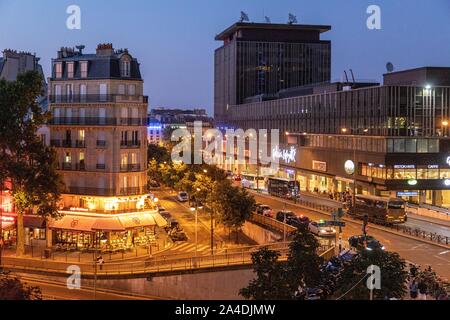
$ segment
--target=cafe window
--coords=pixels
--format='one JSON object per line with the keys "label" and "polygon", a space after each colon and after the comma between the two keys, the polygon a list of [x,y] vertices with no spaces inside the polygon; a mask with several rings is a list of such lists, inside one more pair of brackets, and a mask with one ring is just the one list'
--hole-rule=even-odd
{"label": "cafe window", "polygon": [[428,173],[428,168],[426,167],[418,167],[417,172],[417,179],[421,180],[423,179],[427,179]]}
{"label": "cafe window", "polygon": [[440,179],[446,179],[450,178],[450,168],[441,168],[440,171]]}
{"label": "cafe window", "polygon": [[439,169],[437,168],[428,168],[428,177],[426,178],[431,179],[439,179]]}
{"label": "cafe window", "polygon": [[416,179],[416,169],[410,169],[398,168],[394,168],[394,179],[399,180],[405,180],[412,179]]}

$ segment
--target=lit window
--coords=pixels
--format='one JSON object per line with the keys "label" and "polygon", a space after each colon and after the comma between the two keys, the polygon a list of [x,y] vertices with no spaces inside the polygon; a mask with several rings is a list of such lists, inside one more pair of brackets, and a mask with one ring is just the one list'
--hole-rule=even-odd
{"label": "lit window", "polygon": [[58,78],[62,78],[62,63],[56,63],[55,66],[55,77]]}
{"label": "lit window", "polygon": [[122,64],[122,76],[125,77],[130,77],[130,61],[123,61]]}
{"label": "lit window", "polygon": [[81,62],[80,63],[80,69],[81,77],[83,78],[87,78],[88,72],[88,63],[87,61],[83,61]]}
{"label": "lit window", "polygon": [[74,64],[73,62],[69,62],[68,64],[67,62],[67,77],[69,78],[73,78],[74,76]]}

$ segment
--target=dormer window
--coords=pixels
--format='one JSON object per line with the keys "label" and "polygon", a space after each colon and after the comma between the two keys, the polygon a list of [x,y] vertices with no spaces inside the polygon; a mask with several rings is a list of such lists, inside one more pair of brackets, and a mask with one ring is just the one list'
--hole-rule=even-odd
{"label": "dormer window", "polygon": [[73,78],[74,76],[74,62],[68,62],[67,65],[67,77],[69,78]]}
{"label": "dormer window", "polygon": [[62,78],[62,63],[60,62],[56,63],[55,64],[55,77],[58,78]]}
{"label": "dormer window", "polygon": [[86,61],[81,61],[80,64],[80,72],[81,78],[87,78],[88,76],[88,62]]}
{"label": "dormer window", "polygon": [[122,63],[122,77],[130,77],[130,61],[128,60],[123,60]]}

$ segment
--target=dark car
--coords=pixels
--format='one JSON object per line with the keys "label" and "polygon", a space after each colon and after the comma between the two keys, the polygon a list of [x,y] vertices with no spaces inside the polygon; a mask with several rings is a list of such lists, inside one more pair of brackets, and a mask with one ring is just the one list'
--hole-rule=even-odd
{"label": "dark car", "polygon": [[383,250],[385,250],[385,247],[377,240],[373,237],[372,236],[356,235],[358,236],[353,236],[349,238],[349,245],[354,248],[358,250],[366,250],[370,251],[378,249]]}
{"label": "dark car", "polygon": [[309,218],[303,215],[298,216],[294,213],[291,211],[285,210],[287,211],[281,211],[277,212],[276,217],[277,220],[283,223],[286,216],[286,223],[290,225],[295,226],[303,225],[307,226],[310,222]]}
{"label": "dark car", "polygon": [[162,217],[168,222],[172,219],[172,216],[170,212],[163,210],[165,211],[161,211],[159,212]]}
{"label": "dark car", "polygon": [[178,241],[187,241],[188,239],[186,233],[183,231],[179,231],[172,233],[170,236],[171,240],[175,242]]}
{"label": "dark car", "polygon": [[257,214],[261,215],[263,214],[265,210],[269,210],[271,209],[270,206],[262,204],[259,204],[256,206],[256,210]]}

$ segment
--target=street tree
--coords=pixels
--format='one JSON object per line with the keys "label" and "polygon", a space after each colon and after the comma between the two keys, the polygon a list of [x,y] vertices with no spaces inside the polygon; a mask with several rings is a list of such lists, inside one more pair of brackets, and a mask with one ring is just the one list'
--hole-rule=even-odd
{"label": "street tree", "polygon": [[0,273],[0,300],[42,300],[42,296],[41,289],[35,286],[29,286],[21,281],[18,277],[13,276],[4,273]]}
{"label": "street tree", "polygon": [[308,229],[306,225],[300,224],[294,234],[293,239],[289,245],[288,266],[288,273],[293,291],[296,291],[299,287],[304,288],[314,288],[320,283],[321,277],[321,266],[323,263],[323,259],[318,254],[320,244],[316,238]]}
{"label": "street tree", "polygon": [[380,249],[376,249],[371,251],[367,250],[363,250],[348,263],[344,264],[344,268],[341,272],[333,298],[339,298],[349,300],[369,300],[369,292],[366,281],[367,275],[367,270],[369,266],[374,265],[379,267],[381,272],[381,289],[374,289],[373,294],[373,299],[381,300],[393,298],[402,299],[406,293],[406,282],[408,274],[405,270],[406,264],[404,260],[396,253],[388,252]]}
{"label": "street tree", "polygon": [[171,158],[170,153],[166,147],[154,144],[149,144],[148,147],[147,151],[147,155],[149,160],[154,160],[158,163],[170,162]]}
{"label": "street tree", "polygon": [[256,252],[252,253],[252,263],[254,272],[256,276],[255,279],[251,280],[248,286],[240,290],[239,294],[249,300],[287,300],[292,299],[292,290],[287,277],[287,271],[286,264],[279,261],[280,253],[269,249],[266,246]]}
{"label": "street tree", "polygon": [[32,71],[18,75],[17,80],[10,82],[0,79],[0,137],[0,166],[10,181],[12,186],[10,191],[13,198],[17,214],[17,255],[24,255],[24,233],[23,216],[26,211],[33,211],[43,217],[58,217],[57,203],[64,186],[57,170],[56,152],[44,144],[37,135],[37,131],[46,121],[50,115],[42,110],[35,100],[42,94],[43,86],[43,79],[37,72]]}

